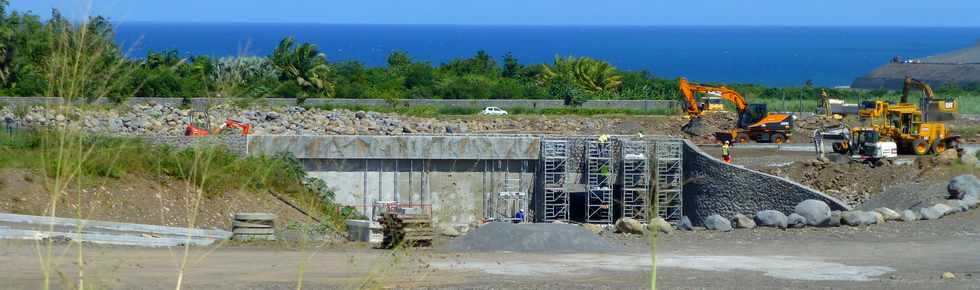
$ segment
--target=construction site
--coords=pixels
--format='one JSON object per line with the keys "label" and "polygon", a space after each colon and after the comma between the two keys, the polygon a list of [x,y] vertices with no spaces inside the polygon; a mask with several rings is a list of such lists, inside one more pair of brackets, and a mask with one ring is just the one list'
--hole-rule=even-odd
{"label": "construction site", "polygon": [[[28,170],[0,170],[0,235],[6,267],[0,265],[0,277],[15,288],[31,288],[37,267],[14,267],[38,262],[32,248],[44,241],[61,250],[84,244],[96,269],[115,268],[126,280],[97,280],[108,288],[128,288],[161,278],[173,249],[186,247],[209,254],[186,277],[194,289],[273,289],[295,278],[297,266],[313,288],[468,288],[490,283],[505,288],[641,288],[649,283],[652,263],[660,267],[658,280],[668,288],[849,288],[862,289],[931,288],[976,289],[980,219],[977,215],[976,132],[960,134],[980,122],[956,113],[956,101],[935,97],[927,84],[908,77],[902,102],[840,103],[825,95],[822,112],[771,112],[727,88],[680,81],[685,114],[642,117],[455,117],[428,119],[376,113],[275,106],[245,109],[217,106],[205,112],[162,104],[135,104],[123,111],[74,109],[66,118],[52,108],[36,106],[19,115],[6,106],[1,112],[20,132],[55,126],[86,132],[113,131],[159,147],[190,149],[218,146],[242,159],[287,155],[296,160],[307,180],[318,180],[329,190],[329,201],[346,210],[343,226],[317,231],[301,230],[327,219],[290,196],[246,189],[206,199],[195,227],[183,226],[194,185],[133,175],[81,190],[90,200],[51,212],[44,200],[44,177]],[[81,219],[71,212],[108,203],[121,204],[115,211],[95,211]],[[909,101],[909,91],[923,90],[920,102]],[[205,278],[216,275],[230,279],[225,283]]]}

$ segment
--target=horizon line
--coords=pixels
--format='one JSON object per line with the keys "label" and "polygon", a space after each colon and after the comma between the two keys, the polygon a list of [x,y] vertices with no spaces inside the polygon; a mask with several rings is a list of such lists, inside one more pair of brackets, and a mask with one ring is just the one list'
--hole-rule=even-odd
{"label": "horizon line", "polygon": [[443,23],[421,24],[395,23],[368,23],[346,22],[285,22],[263,21],[148,21],[144,20],[130,21],[115,21],[110,19],[110,22],[116,25],[125,24],[166,24],[177,25],[188,24],[211,25],[233,24],[238,25],[327,25],[350,26],[416,26],[421,27],[425,26],[472,27],[589,27],[602,28],[629,27],[636,28],[669,27],[696,27],[719,28],[770,28],[774,27],[781,28],[980,28],[980,25],[974,26],[935,26],[925,25],[921,26],[911,25],[828,25],[806,24],[461,24]]}

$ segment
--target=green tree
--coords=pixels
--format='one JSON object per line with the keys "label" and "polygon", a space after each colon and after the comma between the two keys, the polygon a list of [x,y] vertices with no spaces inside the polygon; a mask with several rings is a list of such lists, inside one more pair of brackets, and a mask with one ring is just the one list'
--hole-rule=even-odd
{"label": "green tree", "polygon": [[488,54],[484,51],[480,50],[473,58],[455,59],[439,67],[442,72],[458,76],[471,75],[478,75],[494,77],[498,77],[500,69],[497,65],[495,60]]}
{"label": "green tree", "polygon": [[517,58],[512,55],[509,51],[505,56],[504,61],[504,70],[502,76],[506,78],[517,78],[521,75],[524,68],[519,62]]}
{"label": "green tree", "polygon": [[556,57],[552,66],[544,66],[539,78],[544,82],[548,82],[560,76],[573,84],[578,88],[586,92],[594,93],[602,91],[616,91],[622,83],[622,77],[613,66],[605,62],[586,57]]}
{"label": "green tree", "polygon": [[406,53],[402,51],[395,51],[390,53],[387,59],[387,63],[389,67],[395,69],[399,68],[404,67],[412,63],[412,58]]}
{"label": "green tree", "polygon": [[331,78],[332,71],[326,60],[325,54],[321,53],[315,45],[308,43],[304,43],[296,46],[292,37],[287,37],[281,41],[270,58],[280,72],[280,80],[286,83],[286,87],[281,91],[299,98],[318,97],[331,97],[334,92],[334,83]]}

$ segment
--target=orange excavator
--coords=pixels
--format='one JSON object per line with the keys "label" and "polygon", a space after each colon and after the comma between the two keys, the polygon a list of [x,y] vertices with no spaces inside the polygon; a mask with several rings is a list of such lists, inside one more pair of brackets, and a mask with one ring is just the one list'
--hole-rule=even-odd
{"label": "orange excavator", "polygon": [[[202,113],[205,120],[203,124],[196,124],[193,120],[197,112],[193,112],[187,116],[190,119],[185,130],[185,136],[193,136],[200,137],[209,136],[210,132],[205,129],[210,123],[210,116],[206,113]],[[251,124],[228,118],[222,125],[214,130],[215,135],[219,134],[225,129],[231,128],[232,129],[240,129],[242,137],[250,134],[251,128]]]}
{"label": "orange excavator", "polygon": [[741,94],[734,90],[723,86],[717,87],[707,86],[689,82],[684,78],[679,79],[679,88],[688,104],[687,112],[691,120],[681,128],[685,133],[697,135],[702,126],[702,117],[704,113],[704,105],[697,101],[695,94],[712,94],[730,102],[735,105],[738,115],[736,128],[726,132],[715,132],[714,136],[718,142],[727,141],[741,143],[746,143],[750,141],[783,144],[792,133],[795,119],[795,115],[783,113],[769,113],[765,104],[749,104]]}

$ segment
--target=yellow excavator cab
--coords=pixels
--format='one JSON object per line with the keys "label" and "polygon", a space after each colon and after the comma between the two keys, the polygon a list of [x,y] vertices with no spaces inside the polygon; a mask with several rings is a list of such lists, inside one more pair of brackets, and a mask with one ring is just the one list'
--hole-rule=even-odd
{"label": "yellow excavator cab", "polygon": [[709,92],[709,96],[705,96],[705,107],[704,112],[708,113],[715,112],[726,112],[725,106],[724,106],[722,98],[717,96],[711,96]]}

